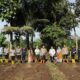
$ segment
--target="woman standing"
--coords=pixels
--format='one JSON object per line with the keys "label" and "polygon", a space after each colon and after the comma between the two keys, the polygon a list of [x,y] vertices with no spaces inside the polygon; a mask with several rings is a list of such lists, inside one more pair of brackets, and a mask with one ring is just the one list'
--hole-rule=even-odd
{"label": "woman standing", "polygon": [[33,62],[33,52],[31,47],[28,51],[28,63],[29,63]]}
{"label": "woman standing", "polygon": [[61,48],[59,46],[57,49],[57,54],[56,52],[57,58],[57,62],[62,62],[62,55]]}

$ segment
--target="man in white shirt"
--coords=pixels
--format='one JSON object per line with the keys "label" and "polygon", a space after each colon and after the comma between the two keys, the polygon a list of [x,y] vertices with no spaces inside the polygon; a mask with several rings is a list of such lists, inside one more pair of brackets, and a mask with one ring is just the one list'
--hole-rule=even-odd
{"label": "man in white shirt", "polygon": [[50,57],[50,61],[53,62],[55,54],[55,50],[52,46],[49,51]]}
{"label": "man in white shirt", "polygon": [[40,57],[40,48],[39,50],[38,45],[35,50],[36,60],[37,61],[39,61]]}

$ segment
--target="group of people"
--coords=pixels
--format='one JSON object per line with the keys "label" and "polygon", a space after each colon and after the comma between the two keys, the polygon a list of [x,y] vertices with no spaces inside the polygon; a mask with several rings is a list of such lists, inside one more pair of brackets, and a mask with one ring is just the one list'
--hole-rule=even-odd
{"label": "group of people", "polygon": [[73,63],[75,63],[76,56],[76,52],[78,57],[77,60],[78,61],[80,61],[80,47],[78,47],[77,53],[75,47],[71,47],[71,49],[68,49],[68,47],[64,45],[62,48],[59,47],[56,49],[52,47],[49,49],[49,51],[47,51],[47,50],[44,46],[40,49],[37,47],[35,50],[35,55],[37,56],[37,60],[39,60],[40,58],[41,63],[44,63],[46,59],[47,53],[50,57],[50,61],[52,62],[56,61],[54,62],[68,62],[69,60],[68,56],[70,56],[70,61]]}
{"label": "group of people", "polygon": [[0,47],[0,62],[4,62],[3,61],[7,63],[8,63],[10,60],[13,65],[16,61],[18,62],[22,62],[20,61],[25,62],[26,60],[26,48],[20,48],[19,46],[15,48],[13,47],[10,49],[7,47],[4,48],[4,51],[2,47]]}
{"label": "group of people", "polygon": [[[0,62],[4,62],[3,61],[7,63],[8,63],[9,59],[13,65],[15,62],[20,62],[25,63],[27,60],[29,64],[30,63],[34,61],[35,62],[45,63],[46,61],[46,57],[49,56],[50,57],[50,61],[52,62],[56,61],[54,62],[66,62],[64,61],[68,62],[68,56],[69,52],[68,47],[64,45],[64,47],[63,48],[57,47],[59,48],[55,49],[52,47],[48,50],[44,47],[46,46],[42,46],[40,49],[37,45],[36,48],[35,47],[34,52],[32,48],[28,49],[28,50],[24,47],[25,48],[20,48],[19,46],[15,48],[13,47],[10,49],[7,47],[4,48],[4,51],[2,47],[0,47]],[[71,55],[72,63],[75,63],[75,55],[76,51],[74,47],[72,47],[70,51]],[[80,60],[80,47],[78,50],[78,60]],[[35,56],[34,54],[35,52]]]}
{"label": "group of people", "polygon": [[57,62],[62,62],[63,58],[63,56],[66,61],[67,59],[68,53],[68,49],[65,45],[62,49],[59,47],[56,49],[55,50],[52,46],[49,50],[48,52],[47,50],[44,45],[40,50],[38,47],[35,49],[35,55],[37,56],[37,60],[40,59],[40,62],[43,63],[46,61],[46,56],[48,56],[49,54],[50,58],[51,63],[52,62],[56,61]]}

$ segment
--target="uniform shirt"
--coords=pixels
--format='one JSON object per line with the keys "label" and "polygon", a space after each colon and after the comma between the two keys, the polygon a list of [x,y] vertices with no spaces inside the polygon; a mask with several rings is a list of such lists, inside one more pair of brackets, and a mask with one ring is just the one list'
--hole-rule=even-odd
{"label": "uniform shirt", "polygon": [[10,50],[10,56],[15,56],[15,50]]}
{"label": "uniform shirt", "polygon": [[55,54],[55,49],[50,49],[49,52],[50,56],[52,56],[52,58]]}
{"label": "uniform shirt", "polygon": [[35,49],[35,54],[38,55],[40,54],[40,50],[39,49]]}
{"label": "uniform shirt", "polygon": [[2,47],[0,47],[0,55],[2,55]]}
{"label": "uniform shirt", "polygon": [[4,49],[4,53],[6,56],[9,52],[9,49],[7,48]]}
{"label": "uniform shirt", "polygon": [[63,49],[62,47],[62,53],[63,55],[68,54],[68,50],[65,46]]}
{"label": "uniform shirt", "polygon": [[44,48],[41,48],[40,55],[42,56],[46,54],[47,52],[48,51]]}
{"label": "uniform shirt", "polygon": [[21,55],[21,48],[17,48],[16,51],[16,55]]}

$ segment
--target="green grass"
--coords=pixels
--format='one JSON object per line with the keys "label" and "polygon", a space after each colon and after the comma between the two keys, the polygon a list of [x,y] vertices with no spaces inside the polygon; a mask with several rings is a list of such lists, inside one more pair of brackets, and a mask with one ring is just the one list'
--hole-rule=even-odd
{"label": "green grass", "polygon": [[48,66],[52,79],[53,80],[67,80],[65,76],[58,68],[54,63],[47,62],[46,65]]}

